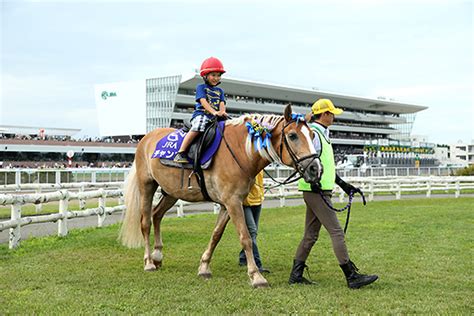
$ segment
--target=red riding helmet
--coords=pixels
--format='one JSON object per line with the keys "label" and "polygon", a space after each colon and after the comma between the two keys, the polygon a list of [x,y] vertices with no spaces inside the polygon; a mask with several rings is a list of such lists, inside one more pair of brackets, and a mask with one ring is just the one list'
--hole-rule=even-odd
{"label": "red riding helmet", "polygon": [[222,63],[220,60],[214,57],[209,57],[203,61],[200,71],[200,75],[203,77],[212,72],[219,72],[222,74],[226,72]]}

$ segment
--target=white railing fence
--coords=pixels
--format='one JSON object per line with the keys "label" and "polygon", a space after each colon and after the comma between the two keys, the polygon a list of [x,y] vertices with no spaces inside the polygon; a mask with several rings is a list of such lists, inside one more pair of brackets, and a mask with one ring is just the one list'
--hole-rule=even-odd
{"label": "white railing fence", "polygon": [[[114,182],[112,183],[82,183],[10,185],[0,186],[0,206],[11,206],[11,219],[0,223],[0,231],[10,229],[9,240],[10,249],[18,247],[21,239],[21,227],[29,224],[58,221],[58,236],[66,236],[68,232],[67,223],[69,219],[78,217],[97,216],[98,220],[98,228],[102,226],[107,215],[124,210],[122,182]],[[411,193],[416,192],[425,193],[428,198],[434,193],[450,193],[456,198],[460,196],[462,191],[469,190],[474,190],[474,176],[466,177],[383,177],[379,178],[349,177],[344,180],[362,189],[370,202],[374,199],[374,195],[382,193],[395,195],[395,199],[400,199],[403,193]],[[276,198],[280,200],[280,206],[284,208],[287,197],[300,197],[302,193],[297,190],[297,183],[275,187],[275,183],[269,179],[265,179],[264,183],[266,188],[265,198]],[[53,214],[22,217],[20,212],[25,204],[33,204],[37,206],[54,201],[59,201],[59,211]],[[177,216],[183,216],[185,205],[196,204],[179,200],[176,204],[177,210]],[[85,209],[85,201],[98,198],[98,208]],[[68,210],[69,201],[78,200],[80,204],[80,210]],[[107,198],[117,198],[119,205],[114,207],[106,207]],[[339,197],[339,201],[344,202],[345,194],[338,186],[333,193]],[[217,214],[220,210],[220,205],[214,203],[213,211]],[[41,190],[57,190],[52,192],[42,193]],[[24,194],[32,189],[37,193]],[[155,196],[155,201],[161,197],[158,192]],[[8,191],[11,193],[1,194]],[[285,180],[281,178],[277,180]]]}
{"label": "white railing fence", "polygon": [[[113,207],[106,207],[106,198],[121,198],[123,194],[122,189],[112,190],[107,190],[100,188],[99,190],[84,192],[74,192],[66,190],[61,190],[47,193],[25,194],[0,194],[0,206],[11,205],[11,220],[0,222],[0,231],[10,228],[9,239],[9,248],[12,249],[18,247],[21,239],[21,227],[29,224],[49,222],[58,222],[58,236],[66,236],[68,233],[67,219],[96,215],[98,219],[98,227],[102,227],[105,220],[106,215],[125,210],[122,200],[120,205]],[[34,204],[51,202],[59,200],[59,209],[57,213],[42,215],[23,217],[21,215],[22,206],[26,204]],[[69,201],[76,200],[88,200],[98,198],[98,207],[81,210],[68,210]]]}
{"label": "white railing fence", "polygon": [[[359,177],[350,177],[344,178],[345,181],[361,189],[364,193],[368,201],[373,201],[375,194],[385,193],[394,195],[396,199],[401,199],[402,193],[409,194],[417,193],[424,194],[429,198],[434,193],[452,194],[456,198],[460,196],[463,191],[470,190],[474,190],[474,176],[464,176],[462,177],[375,177],[371,178]],[[280,206],[285,206],[285,197],[298,196],[302,193],[297,190],[297,183],[292,183],[287,185],[265,190],[265,197],[272,198],[280,198]],[[339,202],[344,202],[346,195],[341,188],[336,185],[333,194],[339,197]],[[265,188],[274,187],[274,183],[270,180],[265,179]]]}
{"label": "white railing fence", "polygon": [[[10,220],[4,221],[0,221],[0,232],[9,229],[9,249],[17,248],[20,244],[21,236],[21,227],[32,224],[50,222],[58,222],[58,236],[66,236],[68,233],[68,219],[82,217],[97,216],[97,227],[102,227],[107,215],[125,210],[123,195],[123,182],[104,182],[100,183],[69,183],[47,184],[34,184],[8,185],[0,186],[0,206],[11,206],[11,215]],[[44,215],[38,215],[22,217],[22,206],[29,204],[34,204],[36,213],[39,213],[42,209],[42,204],[51,202],[59,202],[58,212]],[[184,207],[194,203],[178,200],[176,204],[176,212],[178,217],[184,216]],[[86,209],[86,201],[96,198],[98,199],[98,207]],[[118,198],[118,206],[110,207],[106,207],[106,200],[112,198]],[[69,202],[74,200],[79,201],[79,210],[69,210]],[[221,208],[220,204],[214,203],[213,212],[217,215]],[[158,190],[153,199],[157,203],[161,195]],[[32,191],[36,193],[26,193]]]}
{"label": "white railing fence", "polygon": [[[7,185],[14,184],[18,185],[28,183],[66,183],[89,182],[120,182],[124,181],[129,172],[130,168],[68,168],[66,169],[0,169],[0,185]],[[417,176],[452,176],[461,168],[447,167],[371,167],[369,168],[361,168],[337,169],[337,173],[342,177],[354,177]],[[266,167],[266,171],[276,178],[282,178],[286,177],[292,173],[293,169],[286,166],[276,165],[272,165]]]}

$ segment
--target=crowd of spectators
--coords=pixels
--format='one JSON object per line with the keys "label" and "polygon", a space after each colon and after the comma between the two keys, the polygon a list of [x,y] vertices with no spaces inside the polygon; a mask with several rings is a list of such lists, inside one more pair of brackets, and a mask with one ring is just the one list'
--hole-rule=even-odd
{"label": "crowd of spectators", "polygon": [[118,137],[89,137],[87,136],[79,138],[73,138],[70,136],[46,135],[43,136],[37,135],[7,134],[0,134],[0,140],[17,140],[40,141],[38,142],[45,141],[72,142],[77,142],[100,143],[125,143],[129,144],[138,143],[141,137],[132,136]]}
{"label": "crowd of spectators", "polygon": [[128,168],[132,166],[132,162],[121,162],[99,161],[95,163],[91,163],[83,161],[79,162],[73,162],[70,166],[67,162],[61,161],[48,161],[44,162],[28,161],[0,161],[0,169],[30,168],[39,169],[48,169],[52,168],[56,169],[77,168]]}

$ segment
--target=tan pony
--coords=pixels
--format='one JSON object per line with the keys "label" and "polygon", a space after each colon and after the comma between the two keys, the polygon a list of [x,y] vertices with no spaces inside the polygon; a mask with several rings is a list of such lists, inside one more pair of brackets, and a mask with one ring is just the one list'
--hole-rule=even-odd
{"label": "tan pony", "polygon": [[[219,215],[209,243],[201,258],[198,275],[206,279],[211,277],[210,263],[213,252],[218,243],[229,220],[232,219],[247,258],[248,273],[253,287],[267,287],[269,282],[259,273],[254,260],[251,241],[243,213],[242,201],[247,195],[257,173],[271,162],[278,162],[296,168],[306,181],[314,182],[320,179],[321,166],[311,142],[312,133],[305,122],[295,118],[288,104],[284,116],[252,114],[226,121],[223,138],[210,169],[204,171],[206,187],[212,200],[224,206]],[[147,134],[139,143],[136,151],[134,164],[126,181],[125,198],[126,211],[121,231],[121,239],[123,244],[129,247],[138,247],[145,242],[144,267],[145,271],[152,271],[161,266],[163,245],[161,237],[160,224],[165,213],[180,199],[193,202],[205,200],[194,175],[191,182],[192,188],[187,188],[187,180],[191,170],[184,170],[184,177],[181,169],[164,166],[158,158],[151,159],[157,143],[161,138],[174,130],[170,128],[158,128]],[[271,129],[270,146],[262,147],[255,151],[248,137],[248,132],[245,123],[250,120],[260,122]],[[164,193],[156,206],[152,209],[152,199],[159,185]],[[154,228],[154,252],[150,250],[150,231],[152,220]]]}

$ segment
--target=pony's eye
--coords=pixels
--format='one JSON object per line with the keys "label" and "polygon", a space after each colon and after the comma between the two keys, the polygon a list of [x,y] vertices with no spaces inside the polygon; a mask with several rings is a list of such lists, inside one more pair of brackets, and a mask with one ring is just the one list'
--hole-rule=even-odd
{"label": "pony's eye", "polygon": [[288,136],[291,141],[294,141],[298,139],[298,135],[295,133],[289,133]]}

